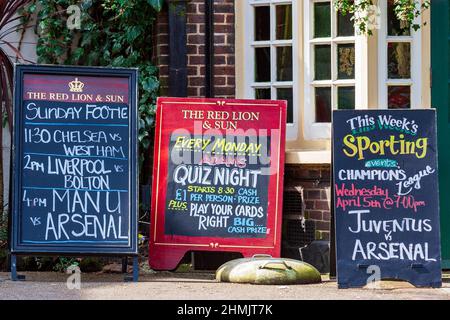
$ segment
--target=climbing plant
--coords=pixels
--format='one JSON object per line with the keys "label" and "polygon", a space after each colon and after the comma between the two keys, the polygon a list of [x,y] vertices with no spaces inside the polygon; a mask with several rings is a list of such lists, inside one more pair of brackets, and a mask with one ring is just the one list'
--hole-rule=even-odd
{"label": "climbing plant", "polygon": [[[24,10],[30,15],[37,14],[36,32],[39,38],[36,51],[39,63],[77,65],[125,67],[137,67],[139,71],[139,123],[140,163],[144,162],[144,156],[151,142],[150,134],[154,120],[155,104],[159,86],[157,75],[157,68],[152,64],[153,44],[152,38],[154,22],[157,12],[161,10],[164,0],[83,0],[35,0]],[[66,22],[74,18],[80,20],[75,29]],[[79,9],[73,13],[67,9],[76,4]],[[78,11],[80,17],[72,17]]]}
{"label": "climbing plant", "polygon": [[[1,0],[0,3],[0,116],[0,147],[3,147],[3,128],[7,126],[11,134],[12,133],[13,111],[12,101],[13,97],[13,62],[30,62],[23,57],[20,51],[20,47],[21,41],[11,40],[10,36],[18,31],[23,32],[29,27],[21,21],[22,17],[19,11],[22,7],[29,3],[30,0]],[[3,148],[0,148],[0,250],[2,242],[6,240],[7,222],[6,218],[7,214],[6,209],[8,204],[4,202],[3,158],[2,153]]]}
{"label": "climbing plant", "polygon": [[[348,14],[353,14],[352,18],[359,33],[371,35],[373,33],[374,23],[377,14],[372,0],[335,0],[335,9],[345,15]],[[405,25],[410,27],[416,31],[422,26],[416,22],[416,18],[420,16],[423,11],[429,8],[431,4],[429,0],[394,0],[394,10],[397,17]]]}

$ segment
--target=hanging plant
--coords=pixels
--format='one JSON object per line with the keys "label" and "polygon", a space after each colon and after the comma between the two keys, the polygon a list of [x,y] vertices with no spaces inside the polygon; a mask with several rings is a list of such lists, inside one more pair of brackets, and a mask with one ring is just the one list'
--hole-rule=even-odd
{"label": "hanging plant", "polygon": [[416,31],[421,28],[420,24],[415,23],[415,19],[421,15],[423,11],[429,8],[431,4],[430,1],[423,1],[423,3],[418,0],[394,0],[395,6],[395,12],[397,17],[400,21],[404,21],[408,25],[409,25]]}
{"label": "hanging plant", "polygon": [[[378,18],[380,14],[378,7],[374,5],[373,0],[335,0],[334,4],[337,11],[344,15],[348,14],[352,14],[352,19],[359,34],[363,34],[372,35],[374,29],[378,28]],[[416,31],[422,26],[416,22],[416,18],[420,16],[422,12],[430,7],[430,1],[428,0],[423,1],[419,0],[394,0],[394,11],[397,17],[405,26],[409,26]]]}

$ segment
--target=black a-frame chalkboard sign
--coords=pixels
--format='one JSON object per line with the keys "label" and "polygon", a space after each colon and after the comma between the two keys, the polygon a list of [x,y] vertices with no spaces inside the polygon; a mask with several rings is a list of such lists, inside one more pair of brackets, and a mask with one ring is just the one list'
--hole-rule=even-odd
{"label": "black a-frame chalkboard sign", "polygon": [[438,155],[436,123],[436,110],[432,109],[413,110],[407,109],[390,109],[388,110],[333,110],[333,167],[334,209],[336,241],[337,280],[339,288],[361,287],[386,279],[396,279],[408,281],[418,287],[442,287],[440,236],[438,169],[437,159]]}
{"label": "black a-frame chalkboard sign", "polygon": [[15,65],[15,76],[13,156],[13,192],[11,224],[11,252],[12,278],[16,281],[16,254],[38,254],[83,256],[88,255],[108,255],[135,256],[134,278],[138,275],[137,260],[138,247],[137,226],[137,208],[138,204],[137,185],[137,69],[49,66]]}

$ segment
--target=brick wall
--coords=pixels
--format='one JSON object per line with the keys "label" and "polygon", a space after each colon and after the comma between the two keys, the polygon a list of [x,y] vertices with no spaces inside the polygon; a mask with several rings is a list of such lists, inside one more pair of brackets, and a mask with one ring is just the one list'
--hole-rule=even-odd
{"label": "brick wall", "polygon": [[215,14],[214,18],[215,28],[215,51],[214,72],[215,76],[214,83],[216,97],[235,97],[235,36],[234,32],[235,28],[234,0],[216,0],[215,5]]}
{"label": "brick wall", "polygon": [[168,64],[169,62],[169,38],[168,15],[167,8],[159,14],[156,21],[153,38],[154,40],[154,49],[153,51],[154,55],[153,60],[155,64],[159,69],[160,93],[161,96],[168,96],[169,72]]}
{"label": "brick wall", "polygon": [[[296,186],[303,188],[303,195],[304,208],[300,203],[298,208],[299,214],[314,222],[316,239],[328,240],[330,231],[330,166],[324,166],[286,165],[285,185]],[[235,67],[234,0],[215,0],[214,30],[215,34],[214,59],[212,63],[214,67],[214,89],[216,97],[235,98]],[[187,40],[188,62],[188,96],[193,97],[203,97],[205,93],[205,33],[204,0],[190,0],[187,5]],[[155,63],[159,68],[161,87],[161,96],[168,96],[168,67],[169,55],[168,16],[167,7],[158,16],[155,31]]]}
{"label": "brick wall", "polygon": [[329,240],[330,236],[330,202],[331,198],[330,185],[331,175],[330,166],[326,165],[286,165],[285,170],[285,186],[298,186],[304,189],[303,190],[304,212],[298,212],[301,214],[308,220],[314,221],[315,229],[315,239]]}
{"label": "brick wall", "polygon": [[[235,92],[234,19],[234,0],[216,0],[214,8],[215,12],[214,17],[214,60],[212,63],[214,67],[214,89],[215,97],[234,98]],[[205,9],[204,0],[190,0],[187,5],[187,25],[186,29],[187,33],[188,73],[188,97],[205,97],[205,18],[204,13]],[[161,87],[161,96],[166,96],[168,93],[168,77],[169,71],[168,67],[169,55],[168,14],[167,7],[158,15],[155,31],[156,46],[154,61],[159,68],[159,72]]]}

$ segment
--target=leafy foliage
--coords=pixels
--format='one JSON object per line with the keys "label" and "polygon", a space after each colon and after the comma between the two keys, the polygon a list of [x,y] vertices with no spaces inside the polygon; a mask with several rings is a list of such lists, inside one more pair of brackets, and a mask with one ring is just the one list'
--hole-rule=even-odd
{"label": "leafy foliage", "polygon": [[59,257],[57,262],[56,263],[53,267],[53,270],[59,272],[64,272],[71,266],[79,266],[79,262],[76,258],[60,257]]}
{"label": "leafy foliage", "polygon": [[[12,62],[18,60],[23,62],[26,61],[21,54],[17,43],[7,40],[8,36],[17,31],[23,30],[28,27],[22,23],[21,15],[16,16],[20,8],[30,2],[30,0],[4,0],[0,2],[0,110],[2,115],[2,119],[0,119],[3,125],[10,124],[9,128],[12,129],[12,101],[13,79],[13,67]],[[5,113],[3,108],[7,111]]]}
{"label": "leafy foliage", "polygon": [[164,0],[85,0],[81,2],[80,30],[75,29],[71,30],[67,26],[68,15],[66,11],[69,6],[79,4],[78,0],[35,0],[27,9],[30,14],[40,8],[37,13],[38,20],[36,33],[40,36],[37,47],[38,63],[101,66],[124,67],[139,68],[139,98],[138,105],[140,117],[139,124],[140,158],[142,164],[146,152],[150,144],[150,133],[154,122],[155,104],[159,86],[159,82],[157,78],[157,68],[151,63],[153,50],[153,27],[157,12],[161,10]]}
{"label": "leafy foliage", "polygon": [[2,244],[6,244],[6,242],[8,238],[8,224],[7,215],[1,214],[0,215],[0,249],[2,246]]}
{"label": "leafy foliage", "polygon": [[396,15],[399,20],[407,22],[407,25],[409,25],[416,31],[420,29],[420,25],[414,22],[415,18],[419,17],[423,10],[425,10],[429,8],[431,4],[430,1],[424,1],[421,4],[419,0],[395,0],[395,11]]}
{"label": "leafy foliage", "polygon": [[[353,15],[351,19],[353,20],[359,32],[359,33],[372,35],[372,30],[371,21],[374,17],[370,16],[375,12],[368,13],[373,6],[373,0],[337,0],[334,2],[336,10],[345,15],[349,13]],[[415,19],[420,16],[422,12],[430,7],[430,1],[428,0],[420,1],[422,0],[394,0],[395,7],[394,10],[396,15],[399,20],[404,22],[413,29],[417,31],[421,26],[415,22]]]}

